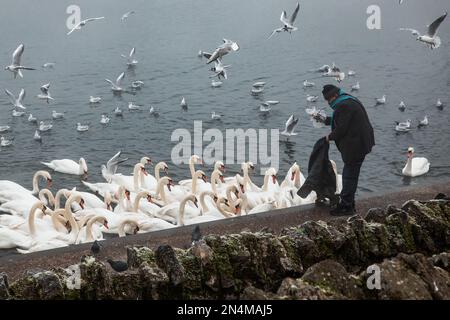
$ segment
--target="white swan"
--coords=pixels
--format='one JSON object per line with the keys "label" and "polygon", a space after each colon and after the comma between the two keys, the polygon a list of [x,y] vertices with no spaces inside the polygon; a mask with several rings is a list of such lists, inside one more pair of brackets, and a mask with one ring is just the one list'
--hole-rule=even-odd
{"label": "white swan", "polygon": [[429,171],[430,166],[430,162],[426,158],[422,157],[419,157],[413,158],[415,152],[413,147],[409,147],[408,150],[408,159],[406,164],[402,171],[402,174],[406,176],[413,177],[419,176],[425,174]]}
{"label": "white swan", "polygon": [[200,215],[193,217],[185,217],[186,202],[191,201],[197,208],[198,206],[198,202],[196,196],[191,194],[192,195],[189,195],[179,203],[179,208],[177,226],[183,226],[187,224],[195,224],[212,221],[221,219],[220,217],[212,215]]}
{"label": "white swan", "polygon": [[28,236],[18,231],[12,230],[7,227],[0,226],[0,249],[4,249],[21,248],[26,249],[30,248],[33,244],[33,240]]}
{"label": "white swan", "polygon": [[110,182],[118,185],[122,186],[131,191],[138,192],[145,183],[144,178],[147,174],[146,170],[144,165],[138,162],[134,167],[132,176],[128,176],[121,174],[116,174],[107,176]]}
{"label": "white swan", "polygon": [[52,161],[47,163],[45,162],[40,162],[44,165],[52,169],[57,172],[74,175],[84,175],[88,173],[88,168],[86,162],[84,158],[80,158],[78,162],[78,163],[74,161],[69,159],[53,160]]}
{"label": "white swan", "polygon": [[25,194],[32,194],[34,195],[39,193],[39,178],[41,177],[47,180],[47,188],[51,187],[52,182],[52,178],[50,174],[46,171],[42,170],[38,170],[33,176],[32,183],[32,187],[33,187],[31,191],[14,182],[7,180],[0,180],[0,195],[5,191],[14,191],[18,193]]}

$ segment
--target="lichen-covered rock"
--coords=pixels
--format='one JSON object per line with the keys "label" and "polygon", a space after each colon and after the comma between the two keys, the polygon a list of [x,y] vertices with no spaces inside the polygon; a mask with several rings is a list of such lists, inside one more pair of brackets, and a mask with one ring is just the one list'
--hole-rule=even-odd
{"label": "lichen-covered rock", "polygon": [[0,273],[0,300],[8,299],[10,297],[9,292],[9,288],[7,276],[4,272]]}
{"label": "lichen-covered rock", "polygon": [[331,260],[324,260],[310,267],[301,278],[306,283],[316,286],[329,293],[336,298],[353,299],[362,299],[364,296],[363,291],[360,287],[360,283],[359,279],[347,273],[346,269],[342,265],[335,261]]}
{"label": "lichen-covered rock", "polygon": [[82,258],[80,265],[81,282],[80,293],[80,299],[108,299],[110,296],[109,285],[109,278],[108,274],[107,269],[104,263],[97,261],[94,257],[90,256],[86,256]]}
{"label": "lichen-covered rock", "polygon": [[11,284],[10,289],[11,294],[17,299],[49,300],[58,299],[64,299],[64,292],[63,285],[59,277],[54,272],[48,271],[38,271],[36,272],[28,272],[26,276],[15,281]]}
{"label": "lichen-covered rock", "polygon": [[[367,294],[378,299],[391,299],[395,300],[402,299],[409,299],[413,300],[422,299],[450,299],[450,275],[442,269],[434,266],[431,261],[421,254],[417,254],[409,255],[401,253],[397,257],[385,260],[378,266],[380,270],[380,280],[381,288],[371,290],[371,293],[367,288]],[[361,277],[364,282],[368,278],[368,274],[362,273]]]}
{"label": "lichen-covered rock", "polygon": [[301,279],[285,278],[279,288],[277,292],[277,296],[285,299],[302,300],[325,300],[336,299],[340,298],[340,295],[335,297],[332,293],[321,288],[307,283]]}
{"label": "lichen-covered rock", "polygon": [[180,262],[177,258],[174,250],[171,246],[167,245],[162,245],[157,248],[155,253],[156,261],[157,265],[167,274],[172,285],[176,287],[180,285],[184,282],[185,278],[185,272],[184,268]]}
{"label": "lichen-covered rock", "polygon": [[369,209],[365,217],[363,218],[368,222],[382,223],[381,224],[385,223],[387,215],[385,210],[384,210],[380,208],[372,208],[370,209]]}
{"label": "lichen-covered rock", "polygon": [[169,279],[166,273],[157,267],[151,266],[146,262],[142,263],[139,268],[141,291],[141,295],[142,299],[149,300],[155,300],[168,299],[173,298],[170,291],[170,286]]}
{"label": "lichen-covered rock", "polygon": [[250,285],[250,286],[246,287],[243,291],[239,298],[239,299],[244,300],[278,300],[281,298],[280,297],[273,293],[262,290]]}
{"label": "lichen-covered rock", "polygon": [[156,264],[156,260],[154,252],[150,248],[146,247],[138,247],[132,246],[134,247],[127,247],[127,261],[129,268],[139,268],[141,264],[145,262],[151,265]]}
{"label": "lichen-covered rock", "polygon": [[130,271],[120,273],[114,272],[110,274],[109,285],[108,283],[109,291],[109,295],[112,299],[117,300],[138,300],[142,299],[142,293],[141,276],[138,270],[128,270]]}
{"label": "lichen-covered rock", "polygon": [[435,255],[428,259],[432,262],[434,266],[439,267],[447,271],[448,272],[450,272],[450,253],[446,252],[445,252]]}

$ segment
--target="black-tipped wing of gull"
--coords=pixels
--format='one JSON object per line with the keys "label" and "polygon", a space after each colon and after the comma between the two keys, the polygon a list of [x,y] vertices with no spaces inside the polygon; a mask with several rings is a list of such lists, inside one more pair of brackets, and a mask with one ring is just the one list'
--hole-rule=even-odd
{"label": "black-tipped wing of gull", "polygon": [[118,77],[116,80],[116,85],[119,86],[125,75],[125,74],[123,71]]}
{"label": "black-tipped wing of gull", "polygon": [[24,89],[22,88],[19,94],[19,95],[18,99],[21,103],[25,97],[26,93]]}
{"label": "black-tipped wing of gull", "polygon": [[202,52],[203,57],[207,58],[205,59],[210,59],[212,55],[211,53],[206,52]]}
{"label": "black-tipped wing of gull", "polygon": [[289,20],[290,25],[293,26],[294,23],[299,11],[300,5],[299,7],[299,3],[298,2],[294,11]]}
{"label": "black-tipped wing of gull", "polygon": [[271,34],[267,39],[269,39],[274,35],[277,33],[281,32],[283,31],[283,27],[275,29],[274,29],[272,33]]}
{"label": "black-tipped wing of gull", "polygon": [[428,34],[430,37],[434,37],[435,36],[440,25],[445,19],[447,15],[447,12],[445,12],[445,14],[436,19],[430,26],[429,24],[428,30]]}
{"label": "black-tipped wing of gull", "polygon": [[398,30],[405,31],[410,31],[413,35],[418,36],[420,35],[419,31],[415,29],[409,28],[401,28]]}

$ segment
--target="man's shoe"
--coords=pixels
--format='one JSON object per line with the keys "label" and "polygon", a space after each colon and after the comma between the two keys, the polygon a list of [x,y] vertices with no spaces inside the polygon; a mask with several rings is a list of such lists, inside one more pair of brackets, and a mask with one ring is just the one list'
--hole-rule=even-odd
{"label": "man's shoe", "polygon": [[337,207],[329,211],[332,216],[343,216],[352,215],[356,214],[356,213],[355,209],[351,206],[347,206],[340,203]]}

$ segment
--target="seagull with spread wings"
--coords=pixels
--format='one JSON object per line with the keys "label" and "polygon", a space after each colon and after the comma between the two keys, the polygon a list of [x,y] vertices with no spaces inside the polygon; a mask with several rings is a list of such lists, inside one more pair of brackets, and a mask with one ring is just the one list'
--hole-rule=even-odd
{"label": "seagull with spread wings", "polygon": [[70,35],[72,33],[76,30],[78,30],[85,26],[88,22],[104,19],[106,17],[98,17],[94,18],[89,18],[81,21],[70,30],[67,34],[68,35]]}
{"label": "seagull with spread wings", "polygon": [[14,108],[19,108],[24,110],[27,108],[23,105],[23,101],[25,97],[25,90],[22,88],[19,94],[18,98],[16,98],[14,94],[9,91],[10,90],[5,89],[5,93],[7,94],[10,99],[11,103],[13,104]]}
{"label": "seagull with spread wings", "polygon": [[117,78],[115,82],[115,83],[108,79],[106,79],[104,80],[111,84],[112,88],[111,87],[112,91],[117,92],[122,92],[123,90],[122,86],[121,88],[121,83],[125,75],[125,74],[123,71]]}
{"label": "seagull with spread wings", "polygon": [[267,38],[269,39],[274,35],[277,33],[283,32],[287,32],[292,33],[290,32],[298,30],[298,28],[293,26],[294,23],[296,18],[299,11],[299,3],[297,3],[296,7],[293,13],[289,19],[287,17],[286,10],[281,13],[280,21],[283,23],[283,27],[278,28],[273,30],[272,34]]}
{"label": "seagull with spread wings", "polygon": [[438,48],[441,44],[441,40],[437,35],[438,28],[445,19],[447,15],[447,11],[443,15],[438,18],[431,24],[428,27],[427,33],[425,35],[421,35],[418,30],[410,28],[400,28],[400,30],[405,31],[409,31],[415,36],[417,36],[416,40],[424,43],[430,46],[431,50],[432,49]]}
{"label": "seagull with spread wings", "polygon": [[11,65],[5,67],[5,71],[6,69],[14,74],[14,80],[18,75],[22,78],[23,78],[23,74],[22,74],[21,70],[36,70],[33,68],[26,67],[22,65],[21,64],[21,60],[24,50],[24,45],[20,44],[13,53],[12,57],[12,61]]}
{"label": "seagull with spread wings", "polygon": [[300,118],[295,118],[294,115],[291,115],[287,121],[285,125],[285,130],[280,134],[287,136],[293,136],[298,134],[294,132],[294,130],[298,123],[299,119]]}

